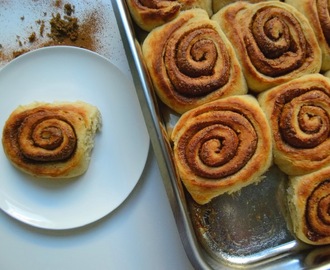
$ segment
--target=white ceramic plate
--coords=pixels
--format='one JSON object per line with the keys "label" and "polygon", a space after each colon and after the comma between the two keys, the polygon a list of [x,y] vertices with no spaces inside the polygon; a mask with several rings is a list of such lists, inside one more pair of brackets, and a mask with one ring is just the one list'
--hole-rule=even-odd
{"label": "white ceramic plate", "polygon": [[0,208],[13,217],[21,221],[37,227],[52,229],[66,229],[86,225],[103,217],[119,206],[129,195],[139,180],[147,158],[149,146],[149,138],[132,80],[126,76],[109,61],[97,54],[83,49],[61,46],[44,48],[28,53],[12,61],[0,71],[0,131],[12,111],[20,104],[28,104],[35,101],[72,101],[81,100],[97,106],[102,114],[103,124],[101,132],[97,134],[89,168],[85,174],[74,179],[56,181],[31,177],[13,167],[1,148],[0,153]]}

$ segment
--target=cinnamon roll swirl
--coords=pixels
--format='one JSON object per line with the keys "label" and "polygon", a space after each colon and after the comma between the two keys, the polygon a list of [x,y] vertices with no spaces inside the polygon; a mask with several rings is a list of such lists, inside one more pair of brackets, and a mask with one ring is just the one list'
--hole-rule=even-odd
{"label": "cinnamon roll swirl", "polygon": [[330,69],[330,16],[329,12],[330,8],[330,4],[328,0],[285,0],[285,2],[293,6],[298,9],[301,13],[305,15],[309,21],[314,31],[319,44],[322,51],[322,65],[321,70],[326,71]]}
{"label": "cinnamon roll swirl", "polygon": [[133,19],[138,26],[142,29],[149,32],[156,27],[164,24],[174,19],[179,15],[180,11],[195,8],[201,8],[207,11],[209,16],[213,15],[212,6],[212,0],[127,0],[128,7]]}
{"label": "cinnamon roll swirl", "polygon": [[310,174],[302,176],[290,177],[290,185],[288,191],[288,196],[289,208],[294,232],[299,239],[306,243],[315,245],[330,244],[330,217],[329,213],[330,205],[330,166]]}
{"label": "cinnamon roll swirl", "polygon": [[269,121],[272,130],[274,151],[274,161],[282,171],[289,175],[300,175],[310,173],[330,164],[330,80],[322,75],[318,74],[310,74],[286,83],[260,94],[259,101],[262,108],[265,112]]}
{"label": "cinnamon roll swirl", "polygon": [[264,114],[255,98],[249,95],[241,95],[224,98],[202,105],[183,114],[174,128],[171,137],[173,144],[174,161],[181,179],[188,191],[196,202],[200,204],[205,204],[213,198],[225,193],[232,193],[252,183],[258,182],[263,174],[270,166],[272,159],[272,151],[270,130]]}
{"label": "cinnamon roll swirl", "polygon": [[179,113],[182,113],[204,103],[224,97],[236,94],[245,94],[247,90],[246,84],[239,64],[233,49],[217,23],[209,19],[207,13],[201,9],[195,9],[182,12],[175,20],[155,29],[149,33],[142,45],[143,55],[156,92],[162,101],[169,107]]}
{"label": "cinnamon roll swirl", "polygon": [[2,142],[5,153],[9,160],[18,168],[23,171],[36,177],[53,178],[67,178],[77,176],[83,174],[87,169],[89,164],[91,152],[94,144],[94,138],[95,132],[101,127],[101,115],[97,108],[89,104],[82,102],[71,102],[45,103],[38,102],[28,105],[20,106],[12,112],[5,124],[3,131]]}
{"label": "cinnamon roll swirl", "polygon": [[249,88],[253,91],[260,92],[303,75],[313,73],[318,73],[320,70],[322,59],[321,51],[316,39],[314,32],[305,16],[289,5],[281,2],[262,2],[254,4],[250,4],[244,1],[239,1],[225,7],[212,17],[214,20],[218,21],[224,31],[235,48],[241,63]]}

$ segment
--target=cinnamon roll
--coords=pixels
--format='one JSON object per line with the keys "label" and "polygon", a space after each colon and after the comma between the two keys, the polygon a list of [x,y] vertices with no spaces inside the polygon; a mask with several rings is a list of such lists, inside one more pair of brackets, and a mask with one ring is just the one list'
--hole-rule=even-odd
{"label": "cinnamon roll", "polygon": [[290,5],[280,2],[273,1],[251,4],[244,1],[239,1],[225,7],[212,17],[214,20],[218,21],[224,31],[235,48],[241,63],[248,86],[253,92],[260,92],[306,74],[314,73],[318,73],[320,70],[322,59],[321,51],[316,39],[314,32],[305,16],[303,15]]}
{"label": "cinnamon roll", "polygon": [[270,167],[272,160],[272,151],[270,130],[264,114],[255,98],[249,95],[239,95],[217,100],[200,106],[185,113],[181,116],[173,130],[171,137],[173,144],[174,161],[181,179],[193,199],[200,204],[208,203],[213,198],[225,193],[232,193],[250,184],[260,181],[262,174]]}
{"label": "cinnamon roll", "polygon": [[212,0],[127,0],[127,4],[132,17],[135,23],[142,29],[149,32],[156,27],[164,24],[174,19],[179,15],[180,11],[195,8],[201,8],[207,11],[209,16],[213,15],[212,6]]}
{"label": "cinnamon roll", "polygon": [[13,111],[7,120],[3,129],[2,143],[5,154],[14,166],[28,174],[38,177],[51,178],[68,178],[77,176],[83,174],[88,168],[92,149],[94,145],[94,135],[101,125],[101,116],[99,111],[95,106],[82,102],[63,102],[51,103],[35,102],[35,103],[19,107]]}
{"label": "cinnamon roll", "polygon": [[325,0],[286,0],[285,2],[293,6],[306,16],[310,23],[314,31],[319,44],[322,51],[322,65],[321,69],[324,71],[330,70],[330,19],[329,12],[330,6],[329,1]]}
{"label": "cinnamon roll", "polygon": [[330,157],[329,153],[330,145],[330,80],[322,75],[318,74],[310,74],[283,84],[267,91],[259,95],[259,101],[262,108],[265,112],[269,121],[272,131],[273,136],[274,156],[274,161],[282,171],[289,175],[301,175],[313,172],[326,166],[330,165]]}
{"label": "cinnamon roll", "polygon": [[174,20],[162,26],[155,29],[149,33],[142,45],[143,55],[156,92],[162,101],[169,107],[178,113],[182,113],[204,103],[224,97],[236,94],[245,94],[247,90],[246,84],[239,64],[233,49],[217,23],[209,19],[206,11],[199,9],[191,9],[193,10],[184,11]]}
{"label": "cinnamon roll", "polygon": [[291,177],[290,180],[290,185],[288,191],[288,196],[289,208],[294,232],[299,239],[306,243],[315,245],[330,244],[330,217],[329,213],[330,205],[330,167],[327,167],[313,173],[307,175]]}

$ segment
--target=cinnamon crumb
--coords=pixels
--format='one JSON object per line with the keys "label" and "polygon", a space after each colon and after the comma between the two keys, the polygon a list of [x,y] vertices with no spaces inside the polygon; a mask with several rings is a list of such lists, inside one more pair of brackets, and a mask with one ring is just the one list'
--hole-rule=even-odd
{"label": "cinnamon crumb", "polygon": [[60,0],[56,0],[54,4],[55,7],[60,8],[62,5],[62,1]]}
{"label": "cinnamon crumb", "polygon": [[75,11],[75,6],[70,4],[65,4],[64,7],[64,11],[67,16],[71,16]]}
{"label": "cinnamon crumb", "polygon": [[39,35],[42,37],[44,36],[45,24],[46,23],[42,20],[37,20],[36,23],[40,25],[39,31]]}
{"label": "cinnamon crumb", "polygon": [[63,42],[65,38],[69,38],[72,42],[73,41],[77,40],[78,36],[78,29],[79,27],[77,18],[68,16],[61,17],[61,16],[58,12],[54,17],[54,14],[50,22],[51,27],[51,31],[48,35],[48,37],[52,38],[54,41],[59,42]]}
{"label": "cinnamon crumb", "polygon": [[36,39],[36,33],[34,32],[32,32],[29,37],[30,38],[28,38],[30,43],[34,42]]}

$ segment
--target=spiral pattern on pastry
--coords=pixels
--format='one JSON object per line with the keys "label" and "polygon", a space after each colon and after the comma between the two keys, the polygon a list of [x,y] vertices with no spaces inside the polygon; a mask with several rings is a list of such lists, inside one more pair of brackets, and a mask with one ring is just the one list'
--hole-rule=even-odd
{"label": "spiral pattern on pastry", "polygon": [[214,16],[220,23],[224,31],[235,46],[243,67],[249,87],[257,93],[284,82],[308,73],[315,73],[319,72],[321,63],[321,52],[312,28],[305,17],[295,9],[289,5],[279,2],[263,2],[255,4],[251,4],[244,2],[237,2],[224,8]]}
{"label": "spiral pattern on pastry", "polygon": [[329,150],[330,144],[330,80],[318,74],[307,75],[284,84],[270,90],[260,95],[259,99],[261,106],[265,111],[270,123],[273,132],[275,161],[284,172],[290,175],[299,175],[309,173],[330,164]]}
{"label": "spiral pattern on pastry", "polygon": [[210,20],[204,10],[198,9],[182,12],[176,19],[169,23],[150,32],[143,44],[143,54],[157,93],[161,100],[171,108],[180,113],[212,100],[234,94],[244,94],[247,90],[241,70],[233,50],[230,44],[216,22]]}
{"label": "spiral pattern on pastry", "polygon": [[63,117],[55,112],[47,112],[43,110],[31,112],[25,116],[23,114],[24,119],[18,119],[18,122],[20,122],[18,130],[13,132],[17,133],[17,137],[13,137],[17,142],[13,142],[13,144],[17,144],[18,148],[23,156],[30,162],[36,162],[41,161],[45,162],[52,161],[59,161],[68,159],[75,151],[77,140],[75,133],[74,128],[70,122],[67,122],[66,118]]}
{"label": "spiral pattern on pastry", "polygon": [[205,104],[183,114],[174,128],[172,135],[174,157],[181,179],[196,202],[203,204],[221,194],[234,192],[247,185],[258,180],[260,175],[268,169],[271,159],[271,142],[270,131],[265,117],[256,100],[250,96],[241,95],[229,97]]}
{"label": "spiral pattern on pastry", "polygon": [[137,25],[141,28],[146,31],[150,31],[156,27],[164,24],[174,19],[179,15],[180,11],[195,8],[201,8],[207,11],[209,16],[213,15],[212,6],[212,0],[127,0],[127,4],[133,19]]}
{"label": "spiral pattern on pastry", "polygon": [[89,161],[89,156],[92,145],[92,139],[95,132],[99,127],[99,113],[96,107],[81,102],[73,103],[57,104],[37,103],[30,105],[18,107],[10,116],[7,120],[3,130],[2,142],[6,155],[16,167],[30,174],[43,177],[65,177],[72,174],[82,173]]}
{"label": "spiral pattern on pastry", "polygon": [[314,189],[309,198],[308,198],[306,211],[307,221],[309,225],[311,230],[312,230],[317,234],[330,236],[330,218],[329,214],[330,202],[330,178],[328,180],[322,183]]}
{"label": "spiral pattern on pastry", "polygon": [[[243,168],[247,163],[256,150],[257,134],[247,119],[243,116],[235,112],[227,111],[226,112],[219,111],[215,112],[206,112],[203,116],[203,122],[197,121],[186,130],[185,134],[180,140],[178,147],[178,151],[181,155],[185,154],[184,158],[188,165],[194,173],[205,178],[214,179],[222,178],[233,174]],[[235,123],[231,119],[236,119]]]}
{"label": "spiral pattern on pastry", "polygon": [[326,71],[330,69],[330,17],[329,10],[330,8],[328,0],[286,0],[285,2],[293,6],[298,9],[301,13],[305,15],[314,31],[319,44],[322,51],[322,65],[321,70]]}
{"label": "spiral pattern on pastry", "polygon": [[330,167],[326,167],[313,173],[301,176],[291,177],[290,180],[290,184],[288,198],[291,216],[293,220],[294,229],[298,237],[303,241],[312,244],[330,244]]}
{"label": "spiral pattern on pastry", "polygon": [[197,97],[206,95],[228,83],[230,73],[229,64],[230,59],[224,43],[216,31],[208,24],[201,24],[194,28],[186,30],[183,36],[177,32],[173,34],[164,49],[164,64],[167,69],[168,77],[178,93],[185,96]]}
{"label": "spiral pattern on pastry", "polygon": [[273,8],[260,9],[254,16],[246,36],[247,52],[251,60],[258,71],[263,74],[276,77],[291,72],[303,64],[308,55],[308,45],[303,30],[298,21],[290,12],[277,7],[271,7]]}

